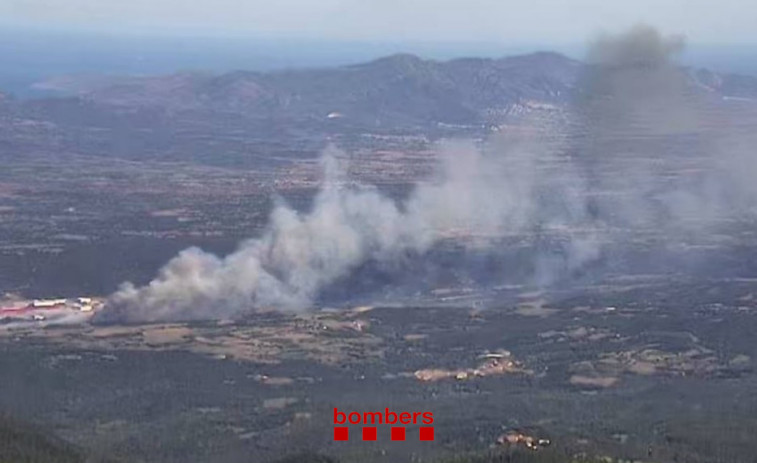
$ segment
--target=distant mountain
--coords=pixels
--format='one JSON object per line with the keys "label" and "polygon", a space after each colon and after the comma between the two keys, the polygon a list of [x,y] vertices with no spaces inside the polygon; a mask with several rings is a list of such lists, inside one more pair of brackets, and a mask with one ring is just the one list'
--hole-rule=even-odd
{"label": "distant mountain", "polygon": [[717,73],[706,69],[691,70],[689,74],[692,80],[708,91],[715,92],[727,98],[740,98],[753,100],[757,101],[757,77],[748,75],[728,74]]}
{"label": "distant mountain", "polygon": [[[682,99],[689,99],[715,125],[749,124],[751,119],[734,114],[733,108],[757,108],[757,77],[723,74],[701,69],[682,69],[686,87],[679,100],[665,97],[666,89],[635,87],[636,95],[613,95],[616,69],[592,82],[592,91],[587,94],[587,76],[597,77],[596,68],[555,53],[544,52],[498,59],[467,58],[444,61],[427,60],[403,53],[364,63],[340,67],[266,72],[239,71],[222,74],[188,72],[159,76],[63,76],[38,84],[38,88],[62,96],[30,100],[0,96],[0,145],[5,153],[50,152],[66,151],[96,156],[200,162],[226,166],[253,166],[316,154],[327,142],[336,140],[346,148],[406,147],[407,135],[423,142],[448,137],[486,137],[496,126],[517,124],[527,118],[530,126],[552,130],[553,123],[584,124],[580,115],[600,111],[613,117],[600,116],[592,122],[595,131],[604,119],[609,124],[601,130],[645,126],[648,133],[663,133],[676,123],[678,132],[690,131]],[[650,100],[655,104],[637,105],[637,98]],[[641,107],[654,108],[645,114]]]}
{"label": "distant mountain", "polygon": [[[495,59],[467,58],[444,61],[425,60],[413,55],[399,54],[360,64],[332,68],[280,71],[267,73],[240,71],[217,75],[206,73],[180,73],[163,76],[132,77],[116,76],[73,76],[61,77],[38,84],[37,88],[77,95],[83,102],[133,110],[157,109],[175,114],[183,111],[237,114],[245,118],[283,122],[314,121],[322,123],[328,119],[338,119],[331,124],[355,127],[415,127],[442,124],[463,125],[500,124],[510,116],[534,105],[564,105],[571,100],[576,84],[585,68],[581,63],[556,53],[541,52],[526,55]],[[718,74],[705,70],[687,69],[687,75],[693,84],[706,92],[729,98],[757,98],[757,77]]]}
{"label": "distant mountain", "polygon": [[580,70],[580,63],[555,53],[537,53],[529,55],[498,59],[467,58],[443,62],[422,59],[414,55],[398,54],[362,64],[327,69],[297,70],[263,73],[240,71],[217,76],[197,73],[185,73],[154,77],[57,78],[44,83],[38,87],[77,94],[86,100],[108,105],[169,108],[173,110],[209,109],[241,112],[258,117],[295,119],[324,118],[331,114],[333,118],[345,118],[361,124],[408,124],[434,122],[457,124],[474,124],[499,120],[516,106],[528,101],[564,103]]}

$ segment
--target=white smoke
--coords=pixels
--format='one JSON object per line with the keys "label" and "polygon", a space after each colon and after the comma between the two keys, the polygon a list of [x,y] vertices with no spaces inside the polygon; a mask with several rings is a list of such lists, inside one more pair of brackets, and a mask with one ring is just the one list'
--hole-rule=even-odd
{"label": "white smoke", "polygon": [[[517,149],[487,155],[472,142],[451,142],[441,145],[439,169],[428,182],[418,185],[407,200],[397,204],[370,185],[346,186],[338,159],[344,155],[331,146],[322,156],[323,182],[309,213],[299,213],[281,201],[273,210],[268,227],[260,237],[245,242],[233,253],[223,259],[194,247],[187,249],[166,264],[152,282],[140,288],[126,282],[110,299],[104,318],[123,321],[144,321],[230,317],[261,308],[296,310],[308,308],[324,287],[340,279],[365,262],[397,263],[408,253],[422,254],[441,239],[450,234],[476,235],[491,238],[522,232],[535,226],[540,207],[535,190],[550,182],[545,178],[537,179],[537,159],[529,150]],[[540,223],[544,227],[560,226],[560,221],[582,220],[583,205],[573,196],[560,189],[565,204]],[[580,243],[574,258],[584,260],[597,254],[586,243]]]}

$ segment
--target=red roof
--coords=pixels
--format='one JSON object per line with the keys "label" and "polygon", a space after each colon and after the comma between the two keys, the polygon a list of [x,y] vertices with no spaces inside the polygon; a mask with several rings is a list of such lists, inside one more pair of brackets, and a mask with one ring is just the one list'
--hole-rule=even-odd
{"label": "red roof", "polygon": [[27,306],[23,307],[4,307],[0,308],[0,313],[16,313],[23,312],[27,311],[31,309],[31,307]]}

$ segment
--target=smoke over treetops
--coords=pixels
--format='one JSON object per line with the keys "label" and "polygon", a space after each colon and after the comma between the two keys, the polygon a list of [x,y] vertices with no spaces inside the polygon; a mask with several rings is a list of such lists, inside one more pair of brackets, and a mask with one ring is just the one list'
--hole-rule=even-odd
{"label": "smoke over treetops", "polygon": [[[400,203],[389,199],[372,186],[345,186],[339,179],[344,175],[335,156],[339,154],[335,148],[328,148],[322,158],[324,181],[309,212],[301,214],[281,202],[273,209],[267,229],[261,237],[243,242],[236,252],[222,259],[196,248],[187,249],[171,260],[147,286],[139,288],[127,283],[110,298],[107,316],[128,320],[192,319],[233,316],[255,308],[303,309],[309,307],[321,288],[338,280],[366,261],[395,265],[409,254],[421,255],[448,233],[461,230],[474,231],[477,235],[495,236],[522,231],[526,227],[533,227],[539,206],[532,200],[537,183],[527,172],[535,172],[528,164],[533,161],[528,157],[512,158],[509,167],[501,157],[489,158],[470,142],[453,142],[442,145],[439,171],[434,180],[417,186],[409,198]],[[574,205],[565,203],[564,213],[549,219],[556,224],[561,219],[570,220]]]}
{"label": "smoke over treetops", "polygon": [[[706,230],[722,215],[742,213],[754,196],[739,168],[712,150],[711,142],[698,144],[700,151],[680,159],[669,152],[669,144],[625,146],[625,134],[672,135],[698,131],[697,108],[689,102],[687,80],[671,60],[683,45],[679,38],[665,38],[651,28],[639,27],[617,37],[601,37],[591,47],[586,74],[576,86],[577,100],[567,127],[548,128],[565,135],[549,143],[498,136],[481,145],[466,140],[440,143],[438,170],[401,201],[392,200],[371,185],[347,185],[339,151],[329,146],[322,156],[323,183],[309,211],[301,213],[279,201],[262,236],[242,242],[235,252],[222,258],[195,248],[186,249],[166,264],[149,284],[139,288],[127,282],[110,298],[106,310],[97,316],[103,321],[143,321],[230,318],[261,308],[300,310],[310,308],[323,289],[349,276],[354,270],[368,262],[391,269],[423,255],[454,233],[488,237],[494,243],[507,236],[530,236],[558,243],[559,253],[533,252],[534,281],[548,282],[601,257],[612,230],[651,226],[664,232]],[[692,178],[672,178],[666,174],[695,157],[703,160],[708,173]],[[693,228],[687,220],[701,207],[711,212]],[[492,255],[499,252],[493,243]]]}

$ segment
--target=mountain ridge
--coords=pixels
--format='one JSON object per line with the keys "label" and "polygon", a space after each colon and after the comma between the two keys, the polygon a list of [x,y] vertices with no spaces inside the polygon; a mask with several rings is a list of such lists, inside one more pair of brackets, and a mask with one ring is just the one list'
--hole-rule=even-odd
{"label": "mountain ridge", "polygon": [[367,122],[371,119],[437,120],[448,123],[470,121],[483,122],[489,114],[525,99],[546,100],[559,100],[562,93],[568,90],[579,69],[579,62],[552,52],[539,53],[494,59],[482,58],[462,58],[445,61],[427,60],[411,54],[397,54],[362,63],[331,68],[301,69],[269,72],[235,71],[218,75],[192,72],[183,72],[160,76],[132,77],[108,77],[101,79],[56,78],[39,84],[40,88],[71,94],[90,102],[114,106],[163,107],[179,110],[213,109],[242,111],[263,117],[318,118],[336,114]]}
{"label": "mountain ridge", "polygon": [[[55,78],[39,84],[40,88],[72,94],[85,101],[107,106],[139,108],[158,108],[174,111],[217,111],[239,113],[247,117],[293,120],[316,120],[328,117],[347,119],[359,125],[374,125],[448,123],[497,124],[516,109],[531,102],[559,105],[567,104],[586,64],[555,52],[545,51],[499,58],[459,58],[443,61],[425,59],[412,54],[394,54],[367,62],[335,67],[297,69],[263,72],[239,70],[221,74],[186,72],[155,76],[129,76],[77,79],[70,76]],[[717,73],[702,69],[683,68],[692,83],[707,92],[735,98],[757,98],[757,77]]]}

